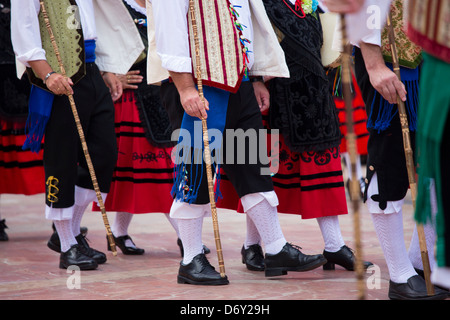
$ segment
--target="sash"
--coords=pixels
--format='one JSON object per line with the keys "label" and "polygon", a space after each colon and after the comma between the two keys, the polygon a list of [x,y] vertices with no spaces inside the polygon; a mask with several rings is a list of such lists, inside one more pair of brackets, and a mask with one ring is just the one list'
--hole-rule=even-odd
{"label": "sash", "polygon": [[411,40],[422,46],[425,51],[436,57],[449,63],[450,63],[450,37],[448,36],[450,33],[450,25],[448,21],[448,17],[450,14],[450,0],[409,0],[407,10],[407,33]]}
{"label": "sash", "polygon": [[[199,118],[190,116],[186,112],[183,117],[180,134],[177,145],[174,149],[175,159],[174,161],[175,165],[174,184],[172,190],[172,194],[177,200],[192,203],[197,199],[198,192],[204,170],[204,148],[203,139],[202,122]],[[222,139],[225,127],[225,121],[227,114],[227,109],[230,93],[221,89],[208,86],[203,86],[205,99],[209,102],[209,111],[207,111],[208,133],[213,168],[213,172],[218,172],[220,167],[221,159]],[[217,175],[216,191],[219,191],[219,175]],[[188,173],[186,165],[189,165],[190,170]],[[216,201],[219,196],[219,192],[216,195]]]}
{"label": "sash", "polygon": [[[215,87],[235,93],[238,89],[246,70],[245,63],[245,56],[246,52],[243,46],[240,30],[235,11],[229,0],[194,0],[195,16],[198,32],[200,51],[202,76],[203,84]],[[191,51],[194,55],[196,53],[192,22],[188,12],[189,38]],[[196,59],[193,59],[193,71],[197,66]]]}
{"label": "sash", "polygon": [[[228,0],[194,0],[194,13],[197,26],[203,86],[205,99],[209,102],[209,111],[207,111],[208,132],[213,170],[218,172],[221,161],[222,138],[224,133],[228,104],[230,93],[236,93],[243,81],[248,81],[246,62],[246,55],[247,49],[245,45],[249,41],[242,36],[242,26],[237,19],[239,14]],[[202,122],[197,117],[192,117],[185,113],[182,121],[178,143],[175,149],[174,183],[172,193],[175,199],[190,203],[195,203],[204,173],[204,152]],[[196,51],[192,20],[188,11],[188,25],[191,56],[195,55]],[[219,182],[217,179],[216,184],[216,198],[220,197]],[[192,60],[193,70],[197,70],[197,64],[195,56]],[[196,77],[195,71],[192,76]]]}
{"label": "sash", "polygon": [[[419,68],[411,69],[403,67],[400,67],[401,80],[405,86],[407,91],[407,98],[405,105],[408,116],[409,127],[410,131],[416,131],[417,125],[416,120],[417,108],[419,100]],[[389,127],[392,120],[398,112],[398,108],[396,104],[391,104],[386,100],[376,91],[372,102],[370,114],[368,115],[367,127],[380,131],[384,131]],[[393,70],[392,64],[386,63],[389,68]]]}
{"label": "sash", "polygon": [[[31,87],[29,102],[29,112],[25,127],[26,139],[22,147],[23,151],[29,149],[33,152],[37,153],[41,150],[42,142],[45,132],[46,126],[50,117],[51,112],[54,99],[54,94],[49,91],[41,88],[40,86],[33,84]],[[95,40],[89,40],[85,42],[86,53],[86,57],[85,59],[86,63],[91,63],[95,62],[95,52],[96,44]]]}

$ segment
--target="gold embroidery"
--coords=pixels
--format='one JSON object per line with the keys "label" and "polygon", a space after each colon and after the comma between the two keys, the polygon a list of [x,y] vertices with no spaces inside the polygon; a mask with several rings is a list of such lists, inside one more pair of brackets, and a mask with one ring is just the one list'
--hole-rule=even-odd
{"label": "gold embroidery", "polygon": [[59,184],[59,180],[53,176],[51,176],[47,179],[46,184],[48,186],[47,199],[49,202],[54,203],[58,202],[59,198],[55,195],[58,193],[59,193],[59,188],[56,186]]}
{"label": "gold embroidery", "polygon": [[[391,8],[392,20],[392,25],[395,31],[396,37],[396,42],[399,62],[401,66],[414,69],[422,62],[422,48],[411,41],[406,34],[404,29],[404,25],[403,12],[404,14],[403,4],[404,0],[396,0],[392,2]],[[386,26],[383,31],[382,36],[382,50],[385,61],[392,62],[392,55],[388,35],[388,27]]]}

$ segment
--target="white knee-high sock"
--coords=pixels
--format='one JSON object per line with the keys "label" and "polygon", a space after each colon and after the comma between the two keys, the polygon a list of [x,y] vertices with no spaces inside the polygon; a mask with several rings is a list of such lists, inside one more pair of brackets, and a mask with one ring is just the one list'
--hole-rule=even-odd
{"label": "white knee-high sock", "polygon": [[[409,248],[408,253],[409,258],[414,268],[421,270],[424,270],[419,239],[417,231],[417,226],[415,226]],[[423,225],[429,262],[431,271],[433,271],[436,264],[436,261],[434,255],[434,247],[436,239],[435,231],[434,227],[430,224]]]}
{"label": "white knee-high sock", "polygon": [[[430,203],[432,218],[431,216],[431,221],[423,225],[423,227],[428,254],[428,258],[430,266],[431,271],[433,271],[437,263],[434,255],[436,239],[436,235],[435,222],[437,211],[437,201],[436,196],[435,183],[433,179],[430,186]],[[411,261],[415,269],[424,270],[419,239],[417,231],[417,225],[415,225],[410,245],[408,254]]]}
{"label": "white knee-high sock", "polygon": [[112,226],[112,231],[115,237],[119,237],[123,236],[128,235],[128,229],[130,224],[133,217],[133,214],[126,212],[117,212],[115,218],[114,222]]}
{"label": "white knee-high sock", "polygon": [[244,248],[247,249],[252,245],[256,244],[260,244],[261,240],[258,230],[255,225],[251,218],[247,215],[246,216],[246,238],[244,244]]}
{"label": "white knee-high sock", "polygon": [[[88,206],[94,202],[97,198],[96,194],[94,190],[83,188],[75,185],[74,199],[75,198],[73,209],[72,222],[72,228],[74,236],[78,236],[80,233],[81,222],[84,214]],[[107,195],[108,194],[102,193],[102,197],[105,202]]]}
{"label": "white knee-high sock", "polygon": [[[115,218],[114,222],[112,226],[111,230],[115,237],[119,237],[123,236],[128,235],[128,229],[130,224],[133,217],[133,214],[126,212],[117,212]],[[129,239],[128,238],[125,242],[126,247],[131,247],[136,248],[135,244]]]}
{"label": "white knee-high sock", "polygon": [[164,214],[174,229],[176,233],[178,238],[180,237],[179,235],[178,220],[173,218],[171,218],[169,213],[165,214]]}
{"label": "white knee-high sock", "polygon": [[322,236],[324,240],[325,251],[330,252],[336,252],[340,250],[345,244],[340,229],[339,220],[337,216],[327,216],[325,217],[321,217],[317,218],[317,221],[321,230]]}
{"label": "white knee-high sock", "polygon": [[264,244],[265,248],[265,252],[268,254],[275,254],[280,252],[286,243],[286,240],[281,229],[278,217],[277,208],[270,205],[270,203],[265,199],[256,204],[252,208],[248,209],[247,214],[251,219],[255,225]]}
{"label": "white knee-high sock", "polygon": [[394,283],[406,283],[409,278],[417,274],[414,269],[409,259],[405,244],[404,237],[402,212],[386,214],[371,214],[375,230],[382,248],[389,272],[390,278]]}
{"label": "white knee-high sock", "polygon": [[78,236],[80,233],[81,222],[86,209],[88,205],[89,204],[81,205],[76,205],[76,203],[73,207],[72,226],[72,231],[74,235],[74,236]]}
{"label": "white knee-high sock", "polygon": [[61,252],[65,252],[69,250],[71,246],[77,244],[77,242],[73,233],[72,228],[72,221],[70,220],[53,220],[54,224],[60,240],[61,248]]}
{"label": "white knee-high sock", "polygon": [[196,255],[203,253],[202,232],[203,220],[203,216],[199,218],[189,219],[177,219],[177,223],[179,230],[180,238],[182,242],[184,251],[183,264],[189,264]]}

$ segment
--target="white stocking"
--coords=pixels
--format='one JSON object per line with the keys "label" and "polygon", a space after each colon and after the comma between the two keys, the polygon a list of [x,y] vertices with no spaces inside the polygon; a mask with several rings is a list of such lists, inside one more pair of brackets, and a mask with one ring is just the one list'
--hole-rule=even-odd
{"label": "white stocking", "polygon": [[[113,233],[115,237],[119,237],[128,235],[128,229],[130,224],[133,217],[133,214],[126,212],[117,212],[115,218],[114,223],[112,226],[112,233]],[[125,242],[125,246],[130,247],[136,248],[133,242],[129,239],[128,238]]]}
{"label": "white stocking", "polygon": [[202,217],[191,219],[177,219],[177,222],[179,230],[180,238],[182,242],[184,251],[183,262],[184,265],[189,264],[196,255],[203,253],[202,233],[203,219],[203,215]]}
{"label": "white stocking", "polygon": [[409,259],[405,244],[404,237],[402,211],[394,213],[386,214],[371,214],[375,230],[382,248],[389,272],[390,278],[394,283],[406,283],[409,278],[417,274],[414,269]]}
{"label": "white stocking", "polygon": [[60,240],[61,248],[61,252],[65,252],[69,250],[71,246],[77,244],[77,242],[74,235],[72,231],[72,221],[70,220],[54,220],[53,222],[57,231]]}
{"label": "white stocking", "polygon": [[247,215],[248,215],[255,225],[261,237],[265,247],[265,252],[268,254],[276,254],[280,252],[286,243],[286,240],[281,229],[278,217],[277,208],[273,206],[265,199],[256,204],[247,211]]}
{"label": "white stocking", "polygon": [[247,249],[252,245],[256,244],[260,244],[261,238],[259,234],[258,230],[255,225],[251,219],[247,214],[246,216],[246,238],[244,244],[244,248]]}
{"label": "white stocking", "polygon": [[179,231],[177,219],[171,218],[169,213],[165,214],[164,214],[174,229],[176,233],[178,238],[180,237],[179,235]]}
{"label": "white stocking", "polygon": [[317,218],[317,221],[321,230],[322,236],[324,240],[325,247],[325,251],[330,252],[336,252],[340,250],[345,244],[344,240],[343,240],[339,224],[339,220],[337,216],[328,216],[322,217]]}

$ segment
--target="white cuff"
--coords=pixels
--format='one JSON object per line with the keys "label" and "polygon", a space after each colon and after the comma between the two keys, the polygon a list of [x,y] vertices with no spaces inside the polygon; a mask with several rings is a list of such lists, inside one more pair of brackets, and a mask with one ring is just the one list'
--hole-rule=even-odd
{"label": "white cuff", "polygon": [[181,73],[192,73],[192,62],[191,58],[174,56],[163,54],[159,54],[160,57],[162,62],[162,67],[168,70],[169,71]]}
{"label": "white cuff", "polygon": [[274,191],[270,191],[268,192],[263,192],[248,194],[246,195],[241,198],[241,203],[245,212],[246,212],[253,207],[259,203],[264,200],[267,200],[272,207],[276,207],[279,204],[277,195]]}
{"label": "white cuff", "polygon": [[46,219],[51,220],[55,220],[59,221],[64,220],[71,220],[73,216],[73,206],[68,208],[54,208],[47,206],[45,208],[45,215]]}
{"label": "white cuff", "polygon": [[182,201],[174,200],[170,210],[170,217],[177,219],[194,219],[203,217],[207,216],[211,214],[211,207],[209,203],[200,205],[194,204],[190,204],[186,202]]}
{"label": "white cuff", "polygon": [[372,177],[367,190],[367,200],[366,202],[369,213],[380,213],[389,214],[401,212],[404,200],[392,201],[387,201],[387,206],[384,210],[379,207],[379,202],[372,200],[370,196],[379,194],[378,187],[377,173],[374,173],[373,177]]}
{"label": "white cuff", "polygon": [[29,62],[28,64],[29,61],[46,60],[46,51],[40,48],[36,48],[36,49],[31,50],[21,55],[17,56],[17,60],[19,61],[28,67],[30,67]]}

